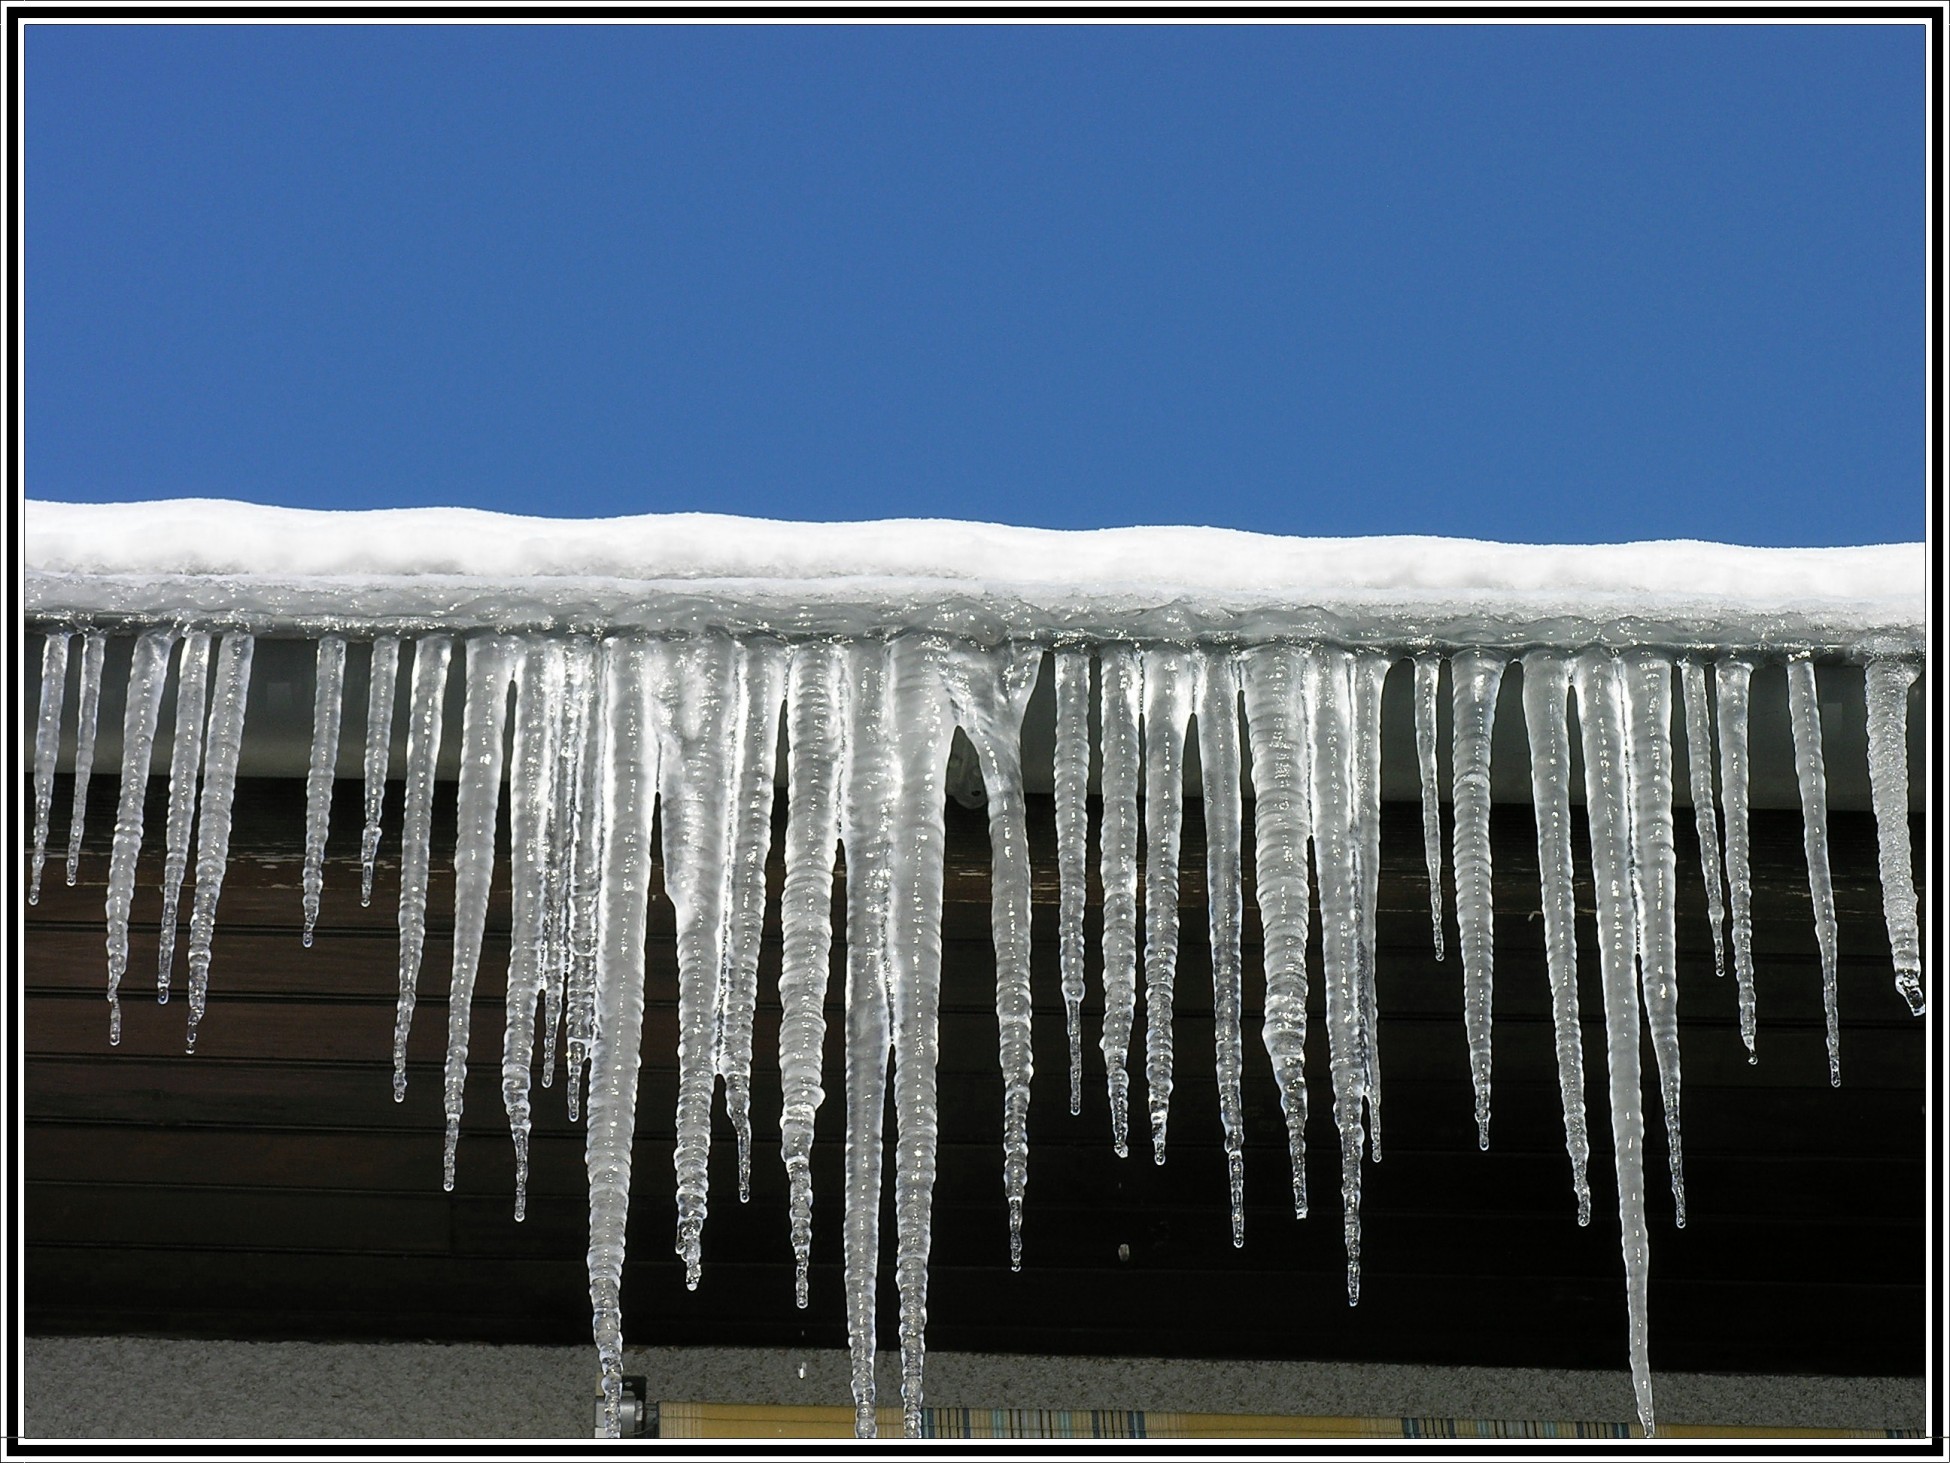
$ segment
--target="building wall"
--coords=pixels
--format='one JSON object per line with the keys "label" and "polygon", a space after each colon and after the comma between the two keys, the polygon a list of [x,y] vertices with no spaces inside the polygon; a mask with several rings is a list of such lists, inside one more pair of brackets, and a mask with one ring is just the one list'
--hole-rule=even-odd
{"label": "building wall", "polygon": [[[1170,1162],[1110,1153],[1092,954],[1082,1115],[1067,1112],[1051,809],[1034,798],[1036,1074],[1023,1271],[1008,1270],[984,815],[950,808],[942,1032],[942,1132],[929,1298],[930,1348],[966,1352],[1622,1370],[1626,1335],[1589,883],[1580,882],[1581,1003],[1592,1133],[1593,1221],[1577,1227],[1563,1147],[1528,809],[1499,804],[1493,818],[1497,915],[1494,1146],[1476,1150],[1452,911],[1446,963],[1431,959],[1418,810],[1386,807],[1379,923],[1384,1162],[1363,1166],[1364,1282],[1360,1307],[1347,1308],[1318,969],[1310,1028],[1309,1219],[1293,1218],[1278,1097],[1259,1042],[1259,929],[1247,898],[1246,1247],[1231,1246],[1215,1090],[1200,817],[1188,809]],[[211,1000],[195,1057],[182,1054],[182,949],[172,1003],[153,1004],[162,778],[152,781],[121,1047],[107,1045],[101,910],[113,778],[97,778],[81,883],[64,887],[57,858],[26,926],[26,1323],[31,1334],[585,1343],[589,1334],[582,1137],[553,1090],[539,1091],[527,1222],[511,1220],[512,1159],[498,1083],[509,904],[501,861],[477,995],[457,1188],[440,1190],[441,1098],[452,887],[452,797],[440,798],[428,943],[403,1105],[389,1091],[396,980],[397,784],[372,907],[357,903],[357,782],[339,786],[319,939],[298,945],[301,782],[245,779],[219,919]],[[1689,1225],[1674,1229],[1654,1081],[1647,1075],[1652,1359],[1657,1372],[1920,1376],[1924,1359],[1923,1029],[1892,990],[1869,817],[1838,812],[1829,828],[1841,921],[1842,1087],[1826,1083],[1819,977],[1797,813],[1761,812],[1754,821],[1760,1065],[1748,1065],[1738,1039],[1733,978],[1714,979],[1689,819],[1679,819],[1681,998]],[[670,905],[653,889],[650,992],[624,1301],[633,1344],[844,1349],[840,1262],[841,981],[829,986],[826,1103],[819,1116],[811,1305],[795,1310],[777,1139],[777,836],[755,1056],[753,1196],[737,1203],[730,1129],[719,1113],[702,1286],[687,1292],[671,1247],[675,989]],[[884,1214],[880,1334],[893,1337],[892,1220]]]}

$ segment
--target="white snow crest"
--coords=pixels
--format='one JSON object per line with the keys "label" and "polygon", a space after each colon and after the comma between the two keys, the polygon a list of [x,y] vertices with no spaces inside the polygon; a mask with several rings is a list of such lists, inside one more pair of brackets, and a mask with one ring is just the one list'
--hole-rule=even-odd
{"label": "white snow crest", "polygon": [[1301,633],[1371,643],[1384,640],[1563,645],[1595,637],[1617,644],[1654,639],[1701,646],[1728,623],[1745,624],[1766,645],[1897,642],[1907,652],[1920,648],[1927,566],[1923,544],[1777,550],[1677,540],[1611,545],[1528,545],[1430,537],[1294,538],[1207,527],[1134,527],[1069,532],[930,519],[808,524],[695,513],[571,521],[432,507],[331,513],[192,498],[138,504],[26,504],[26,607],[34,617],[138,616],[160,596],[178,608],[249,621],[251,627],[542,628],[571,623],[602,628],[874,632],[891,623],[950,631],[983,623],[987,637]]}

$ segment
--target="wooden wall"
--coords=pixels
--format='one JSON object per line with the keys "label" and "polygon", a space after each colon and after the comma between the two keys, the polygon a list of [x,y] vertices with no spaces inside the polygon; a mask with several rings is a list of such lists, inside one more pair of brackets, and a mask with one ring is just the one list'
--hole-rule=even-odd
{"label": "wooden wall", "polygon": [[[1258,1032],[1258,926],[1248,907],[1247,1245],[1231,1247],[1216,1098],[1198,804],[1188,810],[1170,1163],[1111,1154],[1098,1039],[1102,1004],[1093,952],[1082,1115],[1067,1113],[1051,808],[1034,799],[1036,1068],[1024,1270],[1007,1269],[984,816],[950,808],[942,1047],[943,1138],[931,1267],[929,1343],[941,1349],[1623,1368],[1625,1325],[1589,883],[1580,892],[1581,994],[1592,1132],[1593,1223],[1577,1227],[1562,1143],[1528,808],[1496,806],[1495,1146],[1476,1151],[1451,898],[1448,961],[1432,961],[1417,808],[1390,804],[1383,824],[1379,980],[1385,1162],[1364,1169],[1365,1281],[1360,1307],[1346,1307],[1318,972],[1312,986],[1309,1220],[1290,1213],[1283,1122]],[[81,884],[63,887],[58,852],[26,927],[26,1321],[31,1332],[578,1342],[589,1338],[582,1134],[564,1116],[560,1085],[539,1095],[528,1220],[511,1220],[512,1159],[498,1083],[509,904],[502,861],[481,974],[457,1190],[441,1192],[441,1078],[451,926],[451,786],[440,800],[428,941],[406,1102],[390,1098],[390,1043],[396,983],[397,783],[373,907],[357,903],[357,782],[339,785],[320,938],[309,952],[298,943],[302,783],[245,781],[219,920],[210,1006],[194,1058],[182,1053],[184,958],[170,1005],[153,1004],[163,778],[152,782],[121,1047],[107,1045],[102,890],[115,780],[97,778]],[[1654,1235],[1650,1308],[1655,1369],[1848,1374],[1920,1374],[1924,1317],[1923,1031],[1891,989],[1870,818],[1838,813],[1830,828],[1841,917],[1842,1087],[1826,1084],[1817,960],[1797,815],[1768,812],[1755,818],[1761,1064],[1749,1067],[1737,1035],[1733,978],[1713,978],[1689,819],[1681,819],[1680,939],[1689,1226],[1675,1230],[1650,1077],[1647,1170]],[[632,1343],[845,1346],[838,1227],[842,1130],[839,951],[828,1001],[827,1101],[819,1117],[811,1306],[795,1310],[778,1141],[776,903],[763,956],[754,1079],[755,1174],[751,1204],[737,1203],[730,1130],[719,1113],[702,1287],[687,1293],[671,1248],[675,1001],[670,906],[653,896],[651,982],[624,1307]],[[882,1344],[895,1334],[891,1266],[882,1266]]]}

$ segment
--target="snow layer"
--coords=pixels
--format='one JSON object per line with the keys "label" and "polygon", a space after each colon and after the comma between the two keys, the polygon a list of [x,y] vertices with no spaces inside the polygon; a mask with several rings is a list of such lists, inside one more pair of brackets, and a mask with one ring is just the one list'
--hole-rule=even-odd
{"label": "snow layer", "polygon": [[805,524],[697,513],[567,521],[446,508],[328,512],[193,499],[116,505],[26,504],[26,612],[36,619],[110,621],[165,611],[258,630],[474,628],[839,633],[898,625],[985,639],[1020,635],[1133,638],[1308,636],[1361,645],[1666,645],[1689,648],[1815,648],[1856,656],[1921,648],[1926,560],[1923,544],[1821,549],[1760,549],[1686,541],[1542,547],[1428,537],[1290,538],[1195,526],[1059,531],[937,520]]}

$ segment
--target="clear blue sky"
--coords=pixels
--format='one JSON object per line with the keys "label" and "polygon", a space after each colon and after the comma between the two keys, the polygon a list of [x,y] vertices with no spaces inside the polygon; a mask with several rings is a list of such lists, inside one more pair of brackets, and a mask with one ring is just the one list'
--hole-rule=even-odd
{"label": "clear blue sky", "polygon": [[28,496],[76,501],[207,495],[321,507],[449,503],[564,516],[695,509],[800,518],[942,515],[1055,526],[1195,522],[1304,534],[1421,532],[1538,541],[1690,536],[1768,545],[1920,539],[1925,485],[1925,52],[1922,26],[68,26],[31,24],[25,41],[25,459]]}

